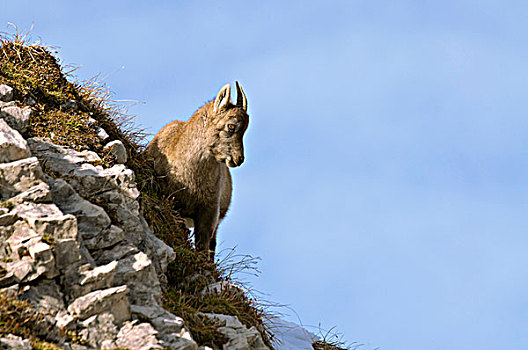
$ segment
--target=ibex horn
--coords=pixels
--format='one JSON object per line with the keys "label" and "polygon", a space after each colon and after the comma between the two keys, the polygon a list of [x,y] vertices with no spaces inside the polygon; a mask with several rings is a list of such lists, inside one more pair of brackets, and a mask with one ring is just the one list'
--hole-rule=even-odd
{"label": "ibex horn", "polygon": [[230,84],[225,84],[220,90],[217,96],[214,101],[214,110],[215,112],[224,107],[230,104]]}
{"label": "ibex horn", "polygon": [[242,107],[243,111],[247,111],[247,100],[245,94],[243,90],[239,84],[237,80],[236,82],[237,98],[237,106]]}

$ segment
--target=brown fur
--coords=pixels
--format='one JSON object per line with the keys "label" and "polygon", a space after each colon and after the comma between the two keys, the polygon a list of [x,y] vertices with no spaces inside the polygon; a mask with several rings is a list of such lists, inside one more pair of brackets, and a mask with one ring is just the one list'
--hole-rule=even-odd
{"label": "brown fur", "polygon": [[[156,173],[167,178],[169,185],[168,189],[182,208],[181,213],[183,217],[191,218],[194,222],[195,241],[197,250],[208,251],[213,258],[216,246],[216,233],[219,223],[225,216],[231,202],[232,180],[228,167],[240,166],[244,160],[243,137],[248,125],[247,105],[244,93],[237,83],[237,105],[230,103],[230,88],[227,84],[220,91],[216,99],[207,103],[196,111],[188,122],[174,121],[165,126],[154,138],[146,150],[154,159]],[[234,125],[234,131],[229,131],[229,124]]]}

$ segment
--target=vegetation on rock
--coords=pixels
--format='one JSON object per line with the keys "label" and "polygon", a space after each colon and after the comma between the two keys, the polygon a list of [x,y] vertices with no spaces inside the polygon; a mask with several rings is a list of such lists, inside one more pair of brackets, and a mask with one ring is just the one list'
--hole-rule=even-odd
{"label": "vegetation on rock", "polygon": [[[32,110],[29,126],[23,137],[45,137],[55,144],[69,147],[78,151],[89,150],[98,153],[102,160],[100,165],[111,166],[114,162],[111,154],[104,149],[95,132],[94,124],[106,130],[112,140],[119,140],[125,145],[128,155],[127,166],[135,172],[138,188],[141,192],[142,212],[153,232],[176,252],[176,260],[169,266],[164,291],[164,305],[168,310],[184,319],[194,338],[199,344],[221,348],[226,338],[216,330],[217,326],[201,313],[217,313],[237,316],[248,328],[254,326],[261,334],[265,342],[271,347],[273,336],[263,321],[267,316],[263,307],[254,299],[243,293],[222,292],[217,294],[202,293],[208,285],[217,281],[230,281],[230,275],[216,263],[210,262],[204,254],[195,251],[191,242],[190,232],[179,215],[177,208],[168,194],[163,192],[165,179],[154,176],[152,168],[152,160],[147,158],[143,152],[146,134],[132,123],[133,118],[127,115],[124,109],[111,104],[109,91],[95,79],[82,83],[76,82],[71,75],[74,69],[67,73],[49,48],[38,44],[29,44],[23,35],[16,34],[13,38],[0,38],[0,84],[10,85],[14,90],[14,101],[20,105],[29,105]],[[34,316],[30,315],[26,318],[16,318],[14,325],[22,331],[13,333],[25,336]],[[5,305],[12,305],[17,312],[24,312],[25,304],[10,304],[0,301],[5,306],[0,311],[0,321],[13,314]],[[0,334],[7,334],[13,329],[5,320],[4,325],[0,325]],[[1,203],[6,207],[10,203]]]}

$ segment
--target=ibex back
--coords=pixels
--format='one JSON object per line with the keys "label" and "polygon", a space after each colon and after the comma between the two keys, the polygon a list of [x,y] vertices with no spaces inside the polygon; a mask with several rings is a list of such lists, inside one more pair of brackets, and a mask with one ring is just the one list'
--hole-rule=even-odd
{"label": "ibex back", "polygon": [[216,98],[198,109],[188,122],[175,121],[165,126],[155,137],[146,150],[154,159],[156,173],[167,178],[170,192],[181,207],[181,216],[193,219],[194,225],[195,244],[198,251],[209,251],[209,256],[214,259],[216,244],[216,233],[219,223],[225,216],[231,202],[232,182],[228,167],[239,167],[244,161],[243,136],[248,126],[247,101],[242,89],[236,81],[237,103],[232,105],[230,98],[230,84],[225,85],[219,92]]}

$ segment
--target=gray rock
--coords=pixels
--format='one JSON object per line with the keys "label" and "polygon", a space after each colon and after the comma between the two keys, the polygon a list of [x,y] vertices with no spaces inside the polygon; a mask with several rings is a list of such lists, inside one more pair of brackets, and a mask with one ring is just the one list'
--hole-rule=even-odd
{"label": "gray rock", "polygon": [[28,257],[24,257],[20,260],[6,263],[4,268],[7,272],[0,280],[0,287],[4,287],[19,283],[24,280],[34,272],[32,259]]}
{"label": "gray rock", "polygon": [[96,127],[96,134],[99,140],[102,142],[108,139],[109,137],[108,133],[102,128],[100,127]]}
{"label": "gray rock", "polygon": [[91,250],[100,249],[105,249],[113,246],[123,241],[125,237],[124,231],[117,226],[111,225],[109,228],[102,231],[96,236],[88,240],[84,240],[84,246]]}
{"label": "gray rock", "polygon": [[241,296],[244,294],[244,290],[239,286],[231,282],[225,281],[219,281],[209,285],[202,290],[201,294],[204,296],[208,294],[221,294],[235,296]]}
{"label": "gray rock", "polygon": [[6,246],[8,252],[10,257],[19,260],[24,256],[28,256],[27,245],[31,240],[40,240],[41,236],[31,229],[27,223],[21,220],[14,223],[10,228],[10,232],[8,238],[1,242],[0,244]]}
{"label": "gray rock", "polygon": [[139,252],[137,247],[125,243],[121,243],[109,249],[94,251],[92,254],[97,264],[106,264],[112,261],[116,260],[120,260],[126,257]]}
{"label": "gray rock", "polygon": [[135,177],[133,171],[127,168],[122,164],[117,164],[110,168],[105,169],[101,166],[94,166],[91,164],[84,163],[77,167],[70,176],[74,179],[69,183],[82,195],[92,195],[116,189],[121,191],[129,197],[135,199],[139,196],[139,192],[136,187],[135,182]]}
{"label": "gray rock", "polygon": [[40,161],[47,165],[46,167],[63,176],[68,176],[74,169],[78,168],[80,164],[99,161],[102,159],[94,152],[88,151],[78,152],[72,149],[54,144],[45,139],[39,138],[30,138],[27,141],[32,153],[39,158]]}
{"label": "gray rock", "polygon": [[150,324],[146,323],[136,324],[136,320],[131,322],[126,322],[117,335],[117,339],[116,343],[119,347],[133,350],[137,350],[160,349],[164,347],[158,343],[159,342],[156,337],[157,331]]}
{"label": "gray rock", "polygon": [[0,226],[6,226],[14,224],[18,217],[17,216],[15,212],[6,212],[8,213],[1,214],[0,217]]}
{"label": "gray rock", "polygon": [[76,325],[75,323],[76,319],[65,310],[60,310],[55,316],[55,325],[60,329],[64,331],[67,330],[72,330],[74,329]]}
{"label": "gray rock", "polygon": [[58,179],[52,183],[52,191],[55,203],[57,203],[58,207],[66,214],[71,214],[76,217],[78,225],[78,230],[83,239],[90,239],[100,235],[103,230],[108,228],[111,224],[111,220],[103,208],[99,207],[80,197],[68,183],[62,179]]}
{"label": "gray rock", "polygon": [[28,190],[34,186],[36,186],[44,182],[44,174],[36,157],[32,157],[8,163],[0,163],[0,199],[6,200]]}
{"label": "gray rock", "polygon": [[78,235],[76,217],[70,214],[64,215],[55,204],[37,204],[29,202],[25,202],[14,209],[18,216],[23,219],[28,223],[29,227],[40,235],[48,235],[56,239],[65,239],[70,238],[77,239]]}
{"label": "gray rock", "polygon": [[86,247],[84,245],[80,247],[81,259],[81,263],[84,264],[90,264],[91,266],[95,266],[97,265],[94,258],[92,256]]}
{"label": "gray rock", "polygon": [[2,119],[0,119],[0,162],[5,163],[14,161],[30,157],[31,153],[27,143],[18,131],[14,130]]}
{"label": "gray rock", "polygon": [[30,96],[26,96],[23,101],[23,104],[31,107],[35,106],[37,103],[37,102],[34,98]]}
{"label": "gray rock", "polygon": [[7,335],[7,336],[0,338],[0,349],[24,350],[31,350],[32,348],[29,340],[21,338],[21,337],[10,334]]}
{"label": "gray rock", "polygon": [[173,249],[162,241],[151,232],[150,229],[147,229],[145,239],[143,243],[143,249],[152,260],[155,268],[160,278],[162,274],[166,273],[168,264],[174,261],[176,257],[176,254]]}
{"label": "gray rock", "polygon": [[140,208],[138,201],[135,199],[138,197],[130,197],[129,195],[125,194],[119,189],[114,189],[97,194],[97,197],[115,208],[119,207],[123,207],[131,212],[135,215],[140,216],[139,212]]}
{"label": "gray rock", "polygon": [[130,292],[130,299],[131,303],[142,305],[154,304],[161,303],[161,287],[155,270],[150,260],[146,254],[142,252],[139,252],[135,254],[118,260],[118,267],[115,276],[114,282],[116,285],[125,284],[129,286]]}
{"label": "gray rock", "polygon": [[2,288],[0,288],[0,291],[10,298],[14,298],[18,297],[19,291],[20,286],[17,284],[15,284],[8,287]]}
{"label": "gray rock", "polygon": [[104,290],[100,290],[89,293],[74,300],[68,307],[68,312],[76,318],[83,320],[102,312],[108,312],[112,314],[117,323],[120,323],[129,319],[130,319],[130,306],[127,295],[128,295],[128,286],[121,286],[119,287],[109,288]]}
{"label": "gray rock", "polygon": [[104,146],[104,150],[108,151],[113,155],[116,162],[122,164],[126,163],[128,157],[127,156],[127,152],[125,147],[123,143],[119,140],[115,140],[110,142]]}
{"label": "gray rock", "polygon": [[94,348],[101,349],[112,349],[116,348],[115,339],[118,333],[118,329],[114,323],[114,316],[109,313],[101,313],[103,314],[95,315],[82,322],[83,329],[78,332],[82,339]]}
{"label": "gray rock", "polygon": [[67,274],[64,287],[67,294],[73,299],[91,292],[97,290],[109,288],[113,285],[114,276],[117,268],[118,263],[114,261],[109,264],[93,268],[89,265],[84,265],[79,268],[76,273]]}
{"label": "gray rock", "polygon": [[195,345],[190,333],[184,325],[183,319],[170,313],[159,305],[137,305],[131,304],[131,311],[133,316],[140,320],[150,322],[159,333],[159,337],[173,348],[177,349],[184,348],[193,349]]}
{"label": "gray rock", "polygon": [[0,104],[0,118],[5,120],[9,126],[16,130],[20,132],[25,132],[29,123],[32,113],[31,107],[25,107],[21,108],[13,104],[7,103],[9,104]]}
{"label": "gray rock", "polygon": [[[101,160],[94,152],[77,152],[66,147],[56,146],[47,140],[35,138],[27,140],[30,151],[37,158],[27,158],[0,165],[0,200],[10,200],[15,207],[0,208],[0,256],[10,258],[12,262],[0,261],[0,268],[6,271],[0,281],[0,286],[15,291],[22,287],[22,296],[34,303],[59,311],[54,316],[55,325],[64,330],[77,329],[88,344],[82,349],[125,347],[132,349],[166,348],[194,350],[198,349],[182,319],[163,309],[160,281],[169,264],[175,257],[174,251],[154,235],[141,215],[134,173],[120,163],[108,169],[90,164]],[[1,102],[0,109],[17,107],[13,104]],[[131,323],[131,310],[134,317],[148,323]],[[72,349],[81,345],[64,343],[65,349]],[[45,175],[39,164],[43,164],[47,172],[60,179]],[[119,143],[110,143],[109,147],[121,148]],[[106,202],[104,209],[96,204]],[[117,332],[119,324],[124,326]]]}
{"label": "gray rock", "polygon": [[49,187],[47,183],[41,182],[31,187],[25,191],[7,200],[16,205],[25,202],[44,203],[52,201],[52,194]]}
{"label": "gray rock", "polygon": [[142,227],[143,223],[139,217],[129,210],[120,206],[116,206],[115,210],[117,222],[122,228],[126,232],[125,239],[130,244],[135,246],[139,246],[143,242],[145,238],[145,231],[149,227]]}
{"label": "gray rock", "polygon": [[27,243],[27,249],[30,256],[33,259],[35,268],[34,278],[43,275],[49,279],[56,277],[58,275],[58,271],[56,269],[54,256],[51,247],[47,244],[39,240],[35,239],[31,240]]}
{"label": "gray rock", "polygon": [[221,325],[216,329],[227,338],[228,342],[223,347],[224,350],[269,350],[269,348],[265,345],[259,332],[254,327],[248,328],[241,323],[236,316],[223,315],[219,314],[202,314]]}
{"label": "gray rock", "polygon": [[68,267],[77,265],[81,260],[81,253],[78,241],[74,238],[68,238],[64,239],[56,239],[54,242],[54,250],[56,263],[56,267],[60,270],[64,270]]}
{"label": "gray rock", "polygon": [[15,277],[24,282],[31,281],[42,275],[48,278],[52,278],[56,277],[58,273],[55,266],[55,261],[51,247],[47,244],[41,241],[41,237],[37,235],[34,231],[25,229],[28,226],[21,222],[17,222],[13,233],[10,238],[6,240],[11,252],[10,256],[14,261],[6,264],[5,269],[9,272],[13,272]]}
{"label": "gray rock", "polygon": [[0,86],[0,101],[7,102],[11,101],[13,98],[13,88],[12,88],[9,86],[3,84],[1,85]]}
{"label": "gray rock", "polygon": [[64,309],[64,305],[63,296],[57,283],[53,280],[43,279],[38,282],[34,285],[28,285],[23,288],[20,294],[19,298],[27,300],[48,310],[59,310]]}

